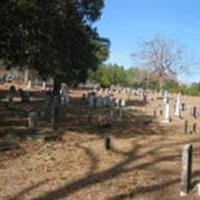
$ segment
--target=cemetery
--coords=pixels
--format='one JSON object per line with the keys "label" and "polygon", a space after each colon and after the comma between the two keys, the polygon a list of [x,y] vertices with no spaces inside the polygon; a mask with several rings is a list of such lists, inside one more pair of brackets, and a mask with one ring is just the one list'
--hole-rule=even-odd
{"label": "cemetery", "polygon": [[[194,97],[173,93],[164,92],[160,98],[158,93],[148,90],[145,102],[141,90],[137,89],[122,88],[118,89],[100,89],[95,87],[89,90],[80,88],[74,89],[66,89],[66,92],[60,92],[67,101],[61,105],[59,124],[54,127],[52,119],[54,108],[52,104],[53,100],[48,100],[48,93],[44,91],[43,84],[29,88],[29,101],[22,101],[18,87],[25,91],[26,85],[17,84],[16,91],[11,102],[9,98],[13,83],[2,84],[1,97],[1,108],[0,149],[0,166],[1,184],[4,188],[0,192],[0,199],[95,199],[97,191],[100,199],[160,199],[175,199],[181,196],[186,196],[191,199],[199,199],[197,188],[200,178],[199,169],[199,140],[200,130],[198,97]],[[191,145],[190,154],[190,163],[188,163],[186,145]],[[184,110],[181,104],[184,103]],[[186,164],[190,169],[185,168]]]}
{"label": "cemetery", "polygon": [[200,2],[187,0],[183,1],[89,0],[1,0],[0,5],[0,22],[1,26],[0,35],[0,200],[180,200],[195,200],[200,199],[200,84],[199,76],[200,72],[198,34]]}

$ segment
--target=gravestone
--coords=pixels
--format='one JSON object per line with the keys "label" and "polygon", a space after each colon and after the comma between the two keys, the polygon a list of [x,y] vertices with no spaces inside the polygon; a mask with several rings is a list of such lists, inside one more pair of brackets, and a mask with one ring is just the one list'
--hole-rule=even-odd
{"label": "gravestone", "polygon": [[196,133],[197,127],[196,123],[193,123],[193,130],[191,130],[195,133]]}
{"label": "gravestone", "polygon": [[92,108],[96,107],[95,106],[95,94],[94,93],[90,93],[89,96],[89,106]]}
{"label": "gravestone", "polygon": [[122,119],[122,109],[119,109],[119,116],[118,120],[121,121]]}
{"label": "gravestone", "polygon": [[192,145],[188,144],[186,146],[185,144],[182,150],[182,164],[181,181],[181,187],[180,196],[186,196],[191,188],[191,184],[192,168]]}
{"label": "gravestone", "polygon": [[37,120],[38,116],[36,112],[30,112],[28,116],[28,126],[31,128],[35,128],[37,124]]}
{"label": "gravestone", "polygon": [[192,114],[194,118],[197,118],[197,109],[195,105],[193,108],[193,110]]}
{"label": "gravestone", "polygon": [[122,99],[118,102],[120,102],[120,106],[123,107],[125,107],[126,103],[125,99]]}
{"label": "gravestone", "polygon": [[16,89],[14,85],[10,86],[10,87],[8,91],[8,101],[9,103],[13,102],[13,99],[15,95],[16,91]]}
{"label": "gravestone", "polygon": [[114,117],[114,111],[112,109],[110,112],[110,120],[112,121]]}
{"label": "gravestone", "polygon": [[188,131],[188,120],[185,120],[184,125],[184,133],[187,133]]}
{"label": "gravestone", "polygon": [[69,103],[69,91],[67,85],[64,83],[62,83],[60,91],[61,99],[61,105],[64,106],[68,105]]}
{"label": "gravestone", "polygon": [[42,84],[42,90],[45,91],[46,89],[46,81],[43,81]]}
{"label": "gravestone", "polygon": [[103,100],[101,96],[97,96],[96,99],[96,107],[101,108],[103,107]]}
{"label": "gravestone", "polygon": [[56,96],[53,96],[52,115],[52,119],[53,131],[57,131],[59,127],[60,119],[60,96],[58,95],[54,95]]}
{"label": "gravestone", "polygon": [[105,148],[106,150],[110,150],[111,148],[111,141],[110,137],[106,137],[105,140]]}
{"label": "gravestone", "polygon": [[185,103],[183,101],[181,104],[181,110],[184,111],[185,111]]}
{"label": "gravestone", "polygon": [[19,89],[20,96],[21,98],[21,102],[24,103],[30,102],[30,93],[28,92],[26,92],[21,89]]}
{"label": "gravestone", "polygon": [[168,92],[166,91],[165,90],[164,95],[163,101],[164,105],[168,103],[169,99],[168,96]]}
{"label": "gravestone", "polygon": [[164,107],[164,118],[162,122],[165,123],[169,123],[170,121],[170,107],[169,102],[165,104]]}
{"label": "gravestone", "polygon": [[181,94],[179,93],[177,97],[175,111],[175,116],[180,117],[181,117]]}
{"label": "gravestone", "polygon": [[31,90],[32,88],[32,81],[30,80],[28,80],[27,86],[27,90]]}

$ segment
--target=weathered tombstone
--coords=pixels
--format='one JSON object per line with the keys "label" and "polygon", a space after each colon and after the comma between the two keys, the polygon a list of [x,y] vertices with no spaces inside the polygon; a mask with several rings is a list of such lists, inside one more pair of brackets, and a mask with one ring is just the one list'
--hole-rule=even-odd
{"label": "weathered tombstone", "polygon": [[30,102],[30,93],[28,92],[24,92],[21,88],[19,91],[21,99],[21,102],[24,103]]}
{"label": "weathered tombstone", "polygon": [[27,90],[31,90],[32,88],[32,81],[30,80],[28,80],[27,86]]}
{"label": "weathered tombstone", "polygon": [[42,84],[42,90],[45,91],[46,89],[46,81],[43,81]]}
{"label": "weathered tombstone", "polygon": [[144,93],[143,96],[143,102],[147,103],[147,93]]}
{"label": "weathered tombstone", "polygon": [[184,133],[187,133],[188,131],[188,120],[185,120],[184,127]]}
{"label": "weathered tombstone", "polygon": [[115,98],[114,102],[115,100],[115,105],[118,109],[119,105],[119,99],[117,98]]}
{"label": "weathered tombstone", "polygon": [[94,107],[95,101],[94,103],[95,99],[95,95],[92,93],[90,94],[89,95],[89,106],[93,108],[94,108]]}
{"label": "weathered tombstone", "polygon": [[154,109],[153,114],[154,118],[158,117],[157,116],[156,109]]}
{"label": "weathered tombstone", "polygon": [[110,150],[111,148],[111,141],[110,137],[106,137],[105,140],[105,148],[106,150]]}
{"label": "weathered tombstone", "polygon": [[118,120],[121,121],[122,119],[122,109],[119,109],[119,115]]}
{"label": "weathered tombstone", "polygon": [[64,106],[68,105],[69,101],[69,91],[67,85],[64,83],[62,83],[60,91],[61,99],[61,105]]}
{"label": "weathered tombstone", "polygon": [[121,107],[125,107],[126,103],[125,99],[121,99],[120,101],[120,105]]}
{"label": "weathered tombstone", "polygon": [[16,92],[16,89],[14,85],[10,86],[10,87],[8,91],[8,101],[9,103],[13,102],[13,99]]}
{"label": "weathered tombstone", "polygon": [[195,105],[193,108],[193,117],[196,118],[197,118],[197,109]]}
{"label": "weathered tombstone", "polygon": [[191,183],[192,167],[192,145],[188,144],[186,146],[185,144],[182,150],[182,164],[181,181],[181,187],[180,196],[184,196],[187,195],[191,187]]}
{"label": "weathered tombstone", "polygon": [[194,123],[193,126],[193,130],[191,130],[195,133],[196,133],[197,127],[196,123]]}
{"label": "weathered tombstone", "polygon": [[36,112],[30,112],[28,116],[28,126],[31,128],[35,128],[35,127],[37,124],[37,120],[38,116]]}
{"label": "weathered tombstone", "polygon": [[179,93],[177,97],[175,111],[175,116],[180,117],[181,117],[181,94]]}
{"label": "weathered tombstone", "polygon": [[183,101],[181,104],[181,110],[184,111],[185,111],[185,103]]}
{"label": "weathered tombstone", "polygon": [[110,112],[110,120],[112,121],[114,117],[114,111],[112,109]]}
{"label": "weathered tombstone", "polygon": [[168,92],[166,91],[165,90],[164,95],[163,101],[164,105],[168,103],[169,99],[168,98]]}
{"label": "weathered tombstone", "polygon": [[164,112],[165,110],[164,116],[164,120],[161,122],[165,123],[169,123],[170,121],[170,111],[169,113],[170,109],[169,105],[170,107],[169,103],[166,103],[165,106]]}
{"label": "weathered tombstone", "polygon": [[101,96],[97,96],[96,99],[96,107],[101,108],[103,105],[103,100]]}
{"label": "weathered tombstone", "polygon": [[52,115],[52,119],[53,131],[55,131],[59,128],[60,116],[60,97],[59,95],[55,95],[54,97],[53,95],[53,102]]}

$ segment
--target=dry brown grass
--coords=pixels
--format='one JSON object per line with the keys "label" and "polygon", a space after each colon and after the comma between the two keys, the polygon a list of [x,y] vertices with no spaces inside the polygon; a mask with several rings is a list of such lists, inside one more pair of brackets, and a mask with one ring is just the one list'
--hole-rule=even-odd
{"label": "dry brown grass", "polygon": [[[100,127],[95,117],[99,114],[109,115],[109,110],[105,109],[104,110],[88,111],[86,107],[81,107],[81,111],[76,108],[67,109],[67,113],[62,124],[62,139],[58,141],[46,143],[40,140],[26,141],[19,141],[21,148],[13,152],[0,152],[0,199],[39,200],[63,199],[76,200],[120,200],[124,199],[149,200],[165,200],[188,199],[192,200],[199,199],[196,195],[196,191],[191,191],[189,195],[185,198],[180,198],[181,149],[184,144],[189,143],[194,144],[193,173],[193,185],[200,180],[200,173],[199,169],[200,159],[200,133],[184,135],[182,130],[184,119],[193,120],[191,117],[187,117],[187,110],[183,115],[183,119],[177,119],[173,117],[173,121],[168,125],[158,123],[163,116],[158,116],[157,120],[149,121],[153,113],[154,102],[151,102],[144,107],[136,105],[133,110],[123,112],[123,121],[119,122],[115,122],[109,127]],[[112,147],[109,151],[105,149],[104,142],[107,136],[111,137]],[[199,99],[190,97],[187,101],[197,105]],[[93,120],[93,125],[87,120],[90,114]],[[76,92],[76,97],[84,92]],[[133,97],[133,100],[139,101],[138,97]]]}

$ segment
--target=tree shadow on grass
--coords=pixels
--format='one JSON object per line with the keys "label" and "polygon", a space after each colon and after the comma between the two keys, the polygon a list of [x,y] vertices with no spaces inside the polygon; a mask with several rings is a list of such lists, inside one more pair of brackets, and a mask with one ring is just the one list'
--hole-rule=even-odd
{"label": "tree shadow on grass", "polygon": [[41,181],[24,189],[13,196],[14,197],[8,198],[8,200],[12,200],[23,199],[23,195],[24,195],[37,188],[45,184],[50,180],[48,180],[48,179]]}

